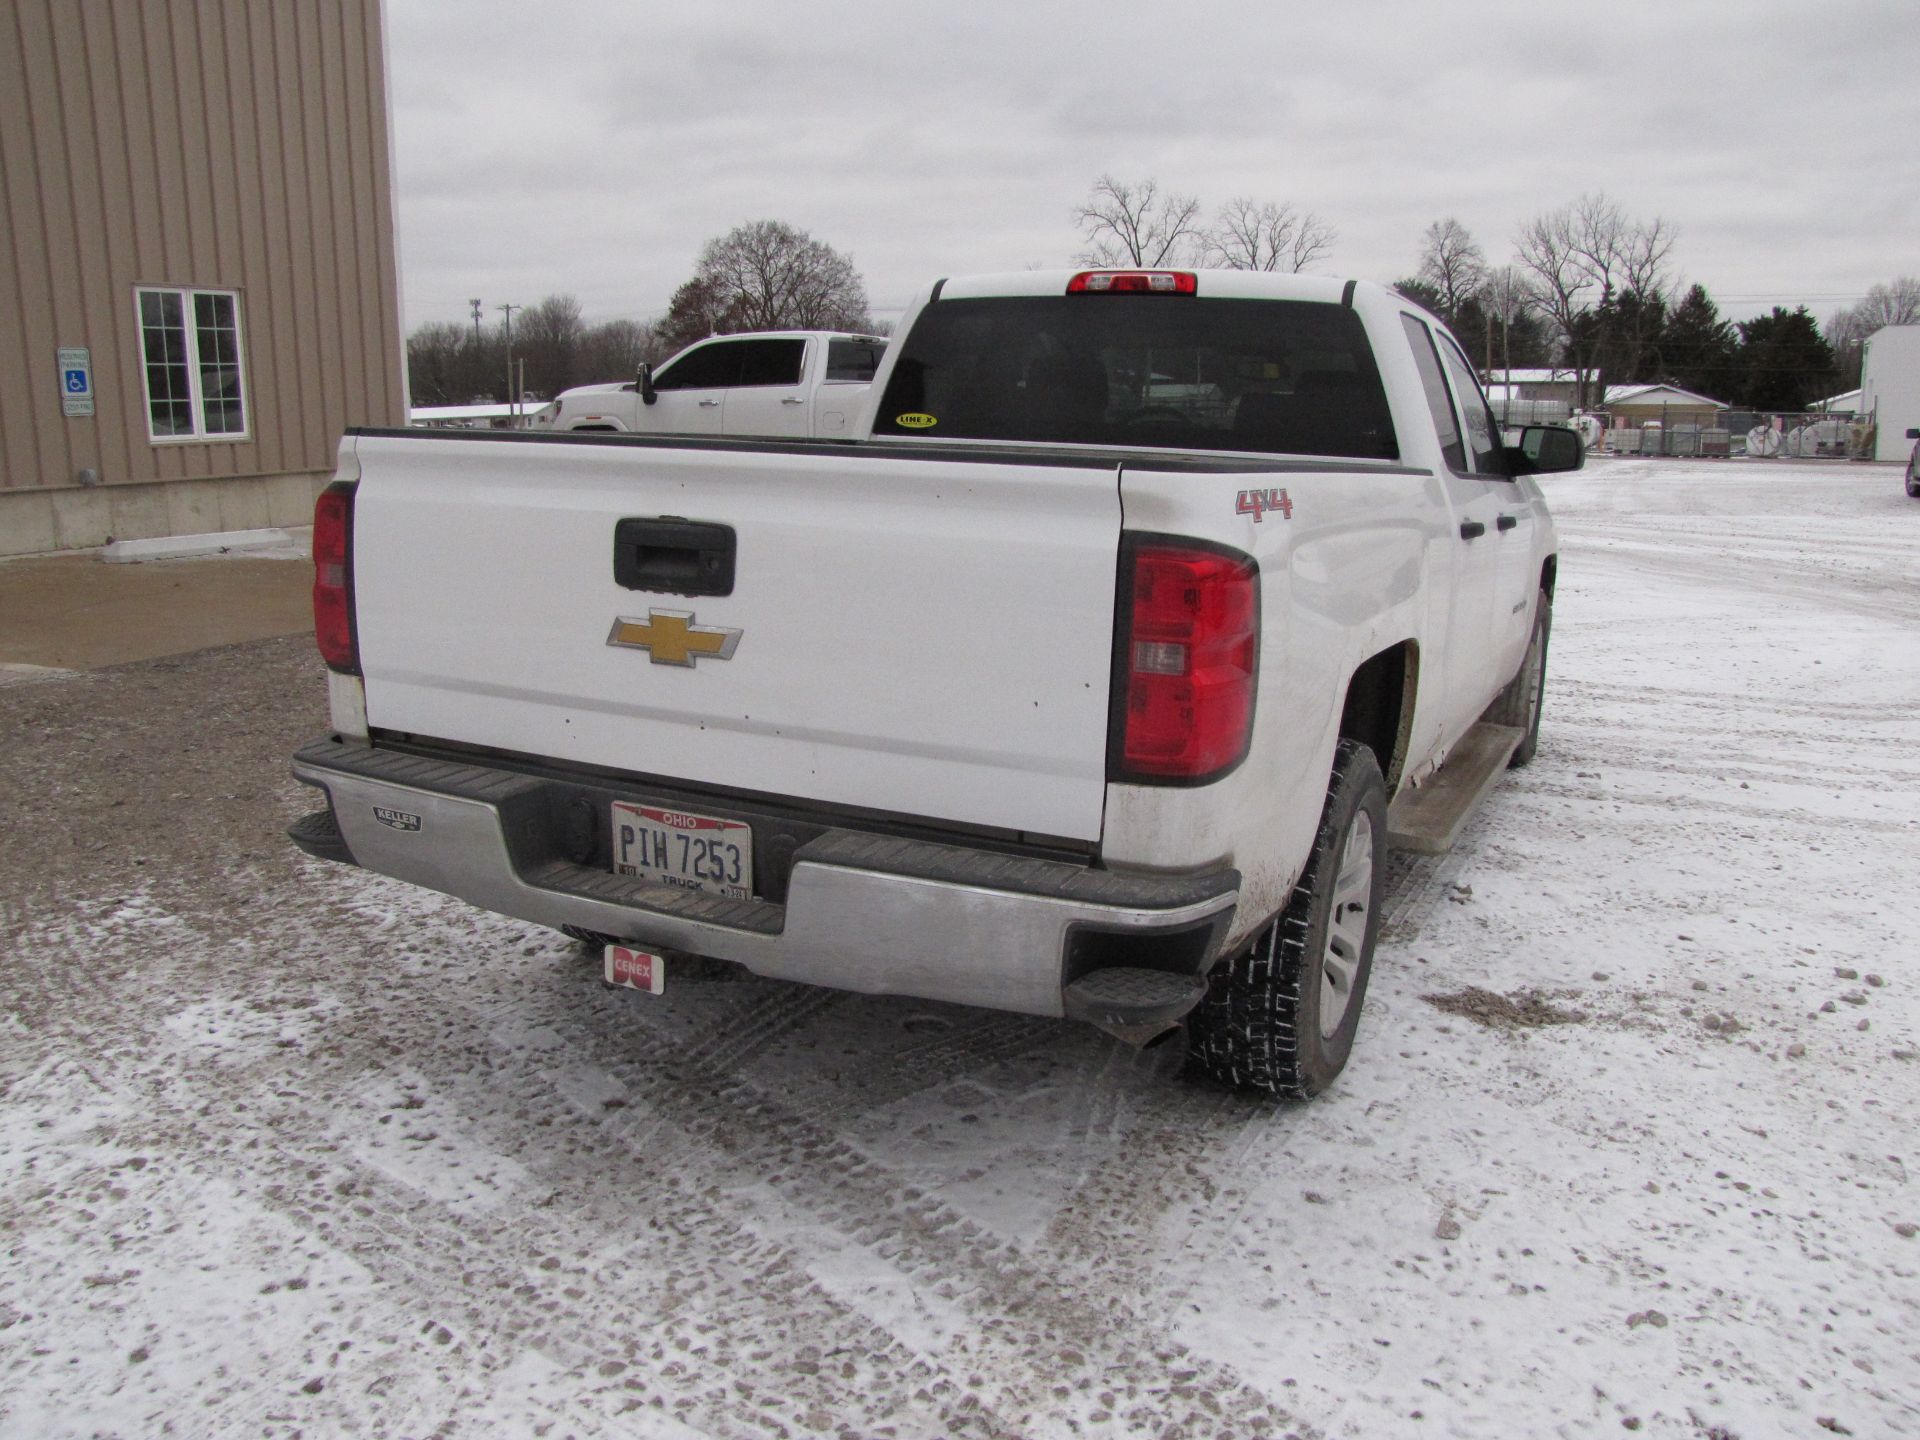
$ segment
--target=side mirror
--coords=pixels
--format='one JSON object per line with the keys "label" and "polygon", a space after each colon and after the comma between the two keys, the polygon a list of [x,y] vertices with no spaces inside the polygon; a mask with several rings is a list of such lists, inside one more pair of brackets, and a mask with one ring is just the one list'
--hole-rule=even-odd
{"label": "side mirror", "polygon": [[1910,427],[1906,432],[1906,438],[1910,440],[1920,440],[1920,428],[1914,428]]}
{"label": "side mirror", "polygon": [[637,375],[637,388],[645,405],[655,405],[657,398],[657,391],[654,385],[652,367],[650,363],[643,362],[640,366]]}
{"label": "side mirror", "polygon": [[1567,472],[1583,468],[1585,448],[1577,432],[1566,426],[1525,426],[1521,431],[1519,444],[1509,450],[1514,474],[1539,474]]}

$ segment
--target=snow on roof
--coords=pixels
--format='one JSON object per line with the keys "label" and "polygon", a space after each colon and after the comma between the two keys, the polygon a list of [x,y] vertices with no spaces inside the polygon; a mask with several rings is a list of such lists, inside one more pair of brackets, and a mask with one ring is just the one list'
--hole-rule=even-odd
{"label": "snow on roof", "polygon": [[1726,403],[1670,384],[1627,384],[1607,387],[1604,403],[1610,406],[1628,405],[1639,406],[1667,404],[1692,408],[1707,407],[1718,409],[1727,409]]}
{"label": "snow on roof", "polygon": [[1566,369],[1528,368],[1515,367],[1511,370],[1494,369],[1488,372],[1489,380],[1495,384],[1515,384],[1572,383],[1576,378],[1575,372]]}

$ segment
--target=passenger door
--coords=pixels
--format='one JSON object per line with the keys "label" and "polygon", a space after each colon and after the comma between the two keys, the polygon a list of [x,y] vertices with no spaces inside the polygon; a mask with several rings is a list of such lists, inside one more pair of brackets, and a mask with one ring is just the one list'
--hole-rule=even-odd
{"label": "passenger door", "polygon": [[1450,749],[1482,713],[1498,684],[1494,678],[1495,595],[1502,495],[1493,478],[1477,470],[1441,357],[1441,342],[1423,320],[1404,312],[1402,318],[1443,456],[1443,478],[1455,529],[1443,540],[1444,570],[1451,584],[1445,619],[1442,745]]}
{"label": "passenger door", "polygon": [[740,375],[742,342],[716,340],[694,347],[674,359],[655,377],[656,403],[637,407],[635,429],[645,432],[687,434],[721,433],[726,393]]}
{"label": "passenger door", "polygon": [[1437,336],[1442,358],[1465,424],[1468,460],[1484,487],[1492,509],[1488,533],[1493,566],[1491,624],[1488,636],[1491,688],[1488,698],[1520,669],[1530,639],[1534,604],[1540,587],[1534,559],[1536,519],[1532,497],[1510,475],[1502,433],[1481,391],[1476,374],[1450,335]]}
{"label": "passenger door", "polygon": [[808,340],[796,337],[751,339],[732,343],[741,353],[741,365],[735,384],[726,396],[723,429],[729,435],[775,436],[808,436],[811,419],[805,383]]}

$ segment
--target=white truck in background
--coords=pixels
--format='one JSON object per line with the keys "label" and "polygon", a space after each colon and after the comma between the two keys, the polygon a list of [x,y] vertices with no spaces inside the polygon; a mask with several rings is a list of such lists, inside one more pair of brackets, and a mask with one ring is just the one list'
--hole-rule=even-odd
{"label": "white truck in background", "polygon": [[569,388],[531,416],[529,429],[569,432],[611,432],[843,438],[850,436],[887,343],[882,337],[839,332],[786,331],[742,333],[703,340],[682,350],[655,371],[643,365],[634,381]]}
{"label": "white truck in background", "polygon": [[483,432],[350,431],[316,515],[316,633],[331,674],[332,730],[296,752],[293,772],[327,801],[289,829],[301,847],[594,941],[609,981],[657,990],[679,954],[724,958],[765,976],[1088,1021],[1138,1044],[1185,1030],[1192,1067],[1232,1086],[1304,1096],[1331,1084],[1353,1047],[1378,927],[1388,842],[1439,849],[1504,766],[1529,760],[1538,737],[1558,545],[1534,474],[1581,465],[1572,431],[1531,426],[1505,445],[1463,350],[1431,316],[1391,290],[1351,281],[1237,272],[1092,270],[945,279],[917,296],[885,355],[863,416],[845,441]]}

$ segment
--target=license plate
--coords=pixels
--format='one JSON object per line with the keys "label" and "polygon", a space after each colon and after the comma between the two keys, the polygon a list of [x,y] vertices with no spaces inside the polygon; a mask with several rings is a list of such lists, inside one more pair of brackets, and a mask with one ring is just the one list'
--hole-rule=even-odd
{"label": "license plate", "polygon": [[616,944],[607,944],[604,950],[605,979],[608,984],[637,989],[655,995],[663,994],[664,987],[664,957]]}
{"label": "license plate", "polygon": [[612,866],[614,873],[646,878],[677,887],[742,899],[752,897],[752,833],[748,823],[614,800],[612,804]]}

